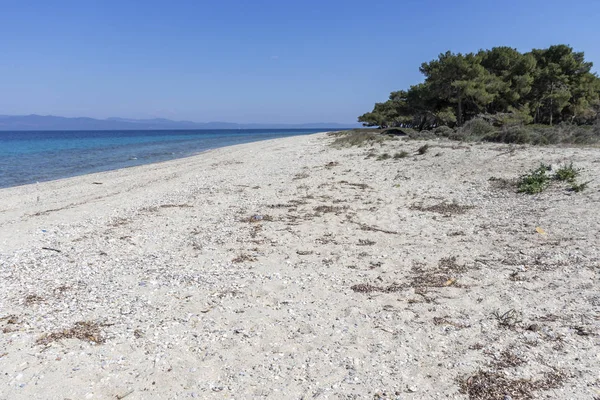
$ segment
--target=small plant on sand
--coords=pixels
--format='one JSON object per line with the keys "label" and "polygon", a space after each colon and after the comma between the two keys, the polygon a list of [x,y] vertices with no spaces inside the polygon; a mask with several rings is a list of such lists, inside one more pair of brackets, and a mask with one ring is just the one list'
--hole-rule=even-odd
{"label": "small plant on sand", "polygon": [[493,311],[492,316],[498,321],[498,325],[505,328],[513,329],[522,322],[522,314],[514,309],[511,309],[503,313],[498,312],[500,311]]}
{"label": "small plant on sand", "polygon": [[542,163],[539,167],[531,171],[527,174],[521,177],[518,182],[518,192],[529,194],[534,194],[539,193],[546,189],[550,182],[550,177],[547,173],[551,170],[551,166]]}
{"label": "small plant on sand", "polygon": [[429,149],[429,145],[428,144],[424,144],[426,145],[421,146],[417,151],[419,155],[423,155],[427,153]]}
{"label": "small plant on sand", "polygon": [[590,182],[589,180],[588,182],[586,182],[578,184],[575,182],[571,182],[571,185],[568,190],[577,193],[582,191],[585,190]]}
{"label": "small plant on sand", "polygon": [[581,170],[573,167],[572,161],[569,165],[565,164],[561,166],[556,171],[553,177],[555,180],[573,183],[579,174]]}
{"label": "small plant on sand", "polygon": [[382,154],[377,157],[378,162],[379,161],[386,160],[392,157],[389,155],[391,154],[385,153]]}
{"label": "small plant on sand", "polygon": [[549,186],[552,181],[559,182],[565,182],[569,184],[568,190],[574,192],[580,192],[586,189],[590,182],[578,183],[576,182],[576,178],[580,175],[581,169],[575,168],[572,163],[563,165],[558,168],[554,174],[548,174],[552,169],[551,165],[546,165],[542,163],[538,168],[531,170],[528,174],[521,176],[518,182],[518,192],[529,194],[536,194],[542,192]]}
{"label": "small plant on sand", "polygon": [[406,151],[400,151],[402,152],[395,153],[393,157],[395,159],[400,159],[405,158],[409,156],[409,153]]}

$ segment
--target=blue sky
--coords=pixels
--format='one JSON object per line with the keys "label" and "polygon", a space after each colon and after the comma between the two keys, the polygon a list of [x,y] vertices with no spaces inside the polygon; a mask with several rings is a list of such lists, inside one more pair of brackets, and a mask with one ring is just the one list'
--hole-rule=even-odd
{"label": "blue sky", "polygon": [[445,51],[465,52],[505,45],[525,51],[563,42],[586,54],[586,59],[595,63],[595,72],[600,66],[600,0],[584,0],[567,2],[550,0],[460,1],[326,1],[228,1],[120,1],[104,0],[50,1],[0,0],[0,114],[46,114],[71,116],[187,119],[200,122],[211,121],[289,123],[314,122],[355,122],[358,115],[370,110],[374,102],[385,100],[390,92],[422,81],[418,66]]}

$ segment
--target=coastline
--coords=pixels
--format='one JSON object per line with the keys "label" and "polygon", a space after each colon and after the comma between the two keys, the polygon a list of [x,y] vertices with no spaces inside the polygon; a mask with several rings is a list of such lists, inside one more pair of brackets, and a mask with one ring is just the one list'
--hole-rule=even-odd
{"label": "coastline", "polygon": [[[0,399],[69,398],[108,399],[126,395],[128,399],[167,398],[350,398],[467,398],[459,383],[489,368],[512,379],[544,380],[552,370],[565,374],[562,385],[535,391],[539,394],[583,399],[598,388],[596,372],[600,306],[596,282],[600,256],[600,222],[595,214],[600,198],[597,181],[581,194],[569,194],[557,189],[532,197],[494,186],[490,178],[512,179],[542,162],[557,164],[572,160],[588,180],[600,175],[600,149],[510,147],[503,145],[431,141],[428,154],[416,155],[423,142],[398,140],[374,148],[378,154],[407,150],[409,157],[380,161],[368,156],[369,148],[332,149],[330,136],[320,133],[218,148],[191,157],[0,190]],[[518,311],[521,322],[503,328],[493,314]],[[499,368],[496,364],[508,353],[526,361]]]}
{"label": "coastline", "polygon": [[[251,130],[233,131],[229,130],[183,131],[170,130],[150,131],[76,131],[60,132],[50,131],[0,132],[0,170],[4,173],[0,178],[0,188],[7,188],[43,182],[144,165],[194,156],[213,149],[280,138],[324,132],[315,129],[282,131],[274,130],[257,131]],[[7,138],[3,138],[4,133],[8,134]],[[19,140],[11,142],[17,136]]]}
{"label": "coastline", "polygon": [[[328,132],[320,132],[314,134],[264,140],[209,149],[196,154],[171,160],[155,162],[142,165],[86,174],[0,189],[0,227],[32,214],[41,214],[38,217],[85,205],[90,202],[100,202],[104,205],[114,206],[127,204],[127,201],[116,200],[111,198],[118,197],[126,199],[121,189],[128,193],[132,190],[155,189],[157,183],[167,182],[179,177],[179,182],[163,187],[165,193],[176,190],[182,179],[200,178],[199,170],[205,168],[207,173],[214,172],[213,164],[221,162],[226,163],[235,163],[233,157],[248,152],[258,152],[262,145],[272,146],[274,141],[298,138],[303,136],[324,135]],[[12,248],[0,236],[0,249]],[[103,216],[112,210],[109,208],[95,214]],[[91,210],[86,210],[85,217],[89,219]]]}

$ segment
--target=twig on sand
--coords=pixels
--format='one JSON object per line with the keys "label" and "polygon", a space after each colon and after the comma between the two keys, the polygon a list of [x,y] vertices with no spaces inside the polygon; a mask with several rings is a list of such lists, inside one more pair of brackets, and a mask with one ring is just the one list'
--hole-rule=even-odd
{"label": "twig on sand", "polygon": [[116,395],[116,398],[119,400],[123,399],[128,396],[134,392],[134,390],[133,389],[121,395]]}
{"label": "twig on sand", "polygon": [[42,247],[43,250],[47,250],[57,252],[59,253],[62,252],[61,250],[53,248],[47,247]]}
{"label": "twig on sand", "polygon": [[398,234],[398,232],[379,228],[374,226],[372,226],[359,222],[349,219],[349,222],[359,225],[361,230],[366,231],[373,231],[385,233],[390,234]]}

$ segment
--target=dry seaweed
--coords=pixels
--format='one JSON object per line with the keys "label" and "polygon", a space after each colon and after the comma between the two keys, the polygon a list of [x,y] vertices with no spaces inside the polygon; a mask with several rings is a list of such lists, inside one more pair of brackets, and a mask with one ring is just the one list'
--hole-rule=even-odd
{"label": "dry seaweed", "polygon": [[404,289],[404,286],[395,284],[390,285],[386,287],[382,287],[369,284],[357,284],[350,287],[355,293],[371,293],[376,292],[387,293],[391,293],[400,291]]}
{"label": "dry seaweed", "polygon": [[438,204],[426,207],[420,204],[412,205],[410,209],[414,210],[426,212],[433,212],[441,214],[445,216],[460,215],[465,213],[469,210],[474,208],[474,206],[462,205],[455,203],[447,203],[443,202]]}
{"label": "dry seaweed", "polygon": [[459,380],[460,389],[461,393],[468,395],[470,400],[478,400],[503,399],[510,398],[513,400],[525,400],[534,398],[534,392],[540,390],[546,390],[560,387],[566,379],[565,373],[555,371],[545,374],[543,378],[539,380],[515,379],[506,376],[503,372],[493,371],[478,371],[477,373],[465,379]]}
{"label": "dry seaweed", "polygon": [[74,326],[68,329],[58,332],[47,334],[39,338],[35,343],[39,345],[46,345],[64,339],[78,339],[78,340],[91,342],[95,344],[102,344],[106,340],[102,334],[99,323],[88,321],[79,321],[81,322],[76,322]]}

